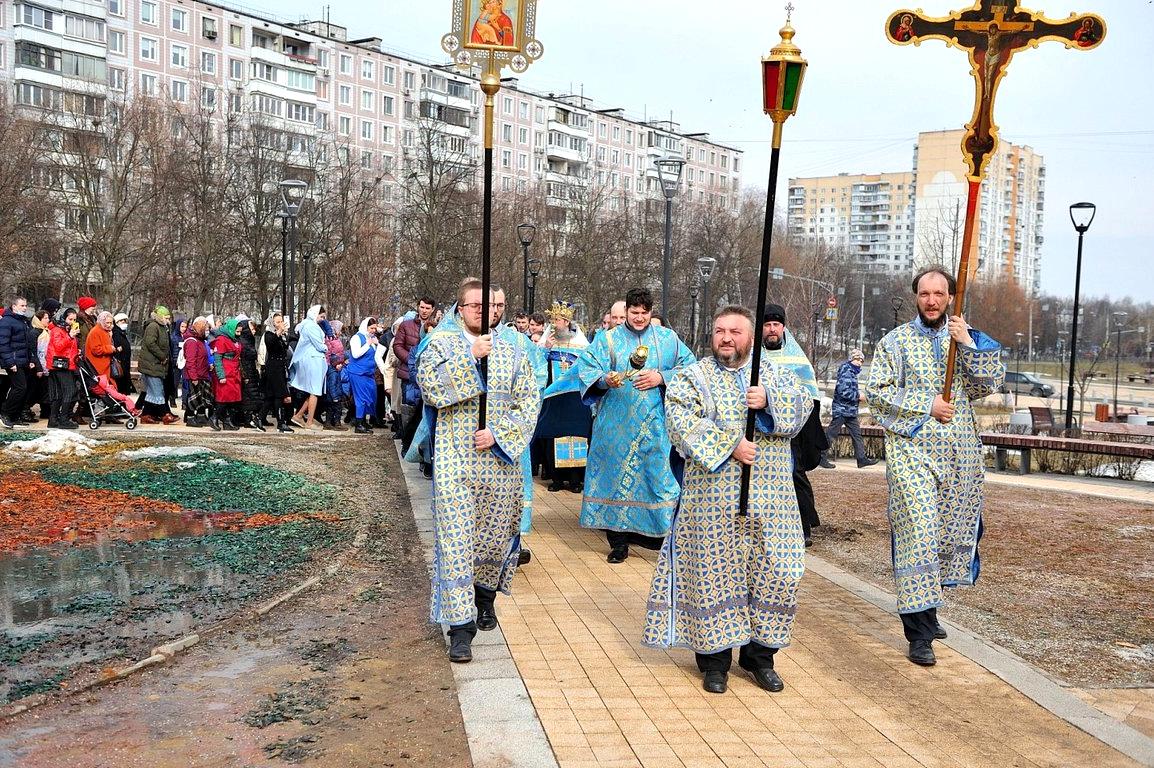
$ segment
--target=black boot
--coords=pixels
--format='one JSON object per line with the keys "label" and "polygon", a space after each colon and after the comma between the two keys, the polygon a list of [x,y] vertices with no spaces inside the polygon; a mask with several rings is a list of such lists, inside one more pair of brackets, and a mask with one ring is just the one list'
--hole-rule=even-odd
{"label": "black boot", "polygon": [[359,418],[355,420],[355,425],[354,432],[357,434],[369,434],[372,432],[364,426],[363,420]]}
{"label": "black boot", "polygon": [[212,430],[218,432],[222,430],[222,425],[218,419],[215,414],[209,419],[209,425]]}

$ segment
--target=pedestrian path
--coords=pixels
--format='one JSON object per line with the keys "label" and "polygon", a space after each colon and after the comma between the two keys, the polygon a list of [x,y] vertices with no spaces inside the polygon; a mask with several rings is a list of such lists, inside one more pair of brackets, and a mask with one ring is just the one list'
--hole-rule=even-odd
{"label": "pedestrian path", "polygon": [[775,768],[965,766],[1131,766],[1140,764],[1049,711],[974,660],[948,647],[941,648],[936,668],[919,668],[905,660],[905,645],[896,616],[843,585],[825,568],[810,568],[803,582],[793,646],[778,655],[777,668],[788,686],[781,694],[767,694],[735,667],[727,695],[704,693],[690,652],[646,650],[639,643],[655,553],[636,551],[622,566],[607,565],[604,535],[577,527],[579,497],[566,492],[550,493],[538,484],[534,507],[533,562],[519,571],[512,597],[499,600],[498,610],[505,641],[560,768],[690,768],[771,766]]}

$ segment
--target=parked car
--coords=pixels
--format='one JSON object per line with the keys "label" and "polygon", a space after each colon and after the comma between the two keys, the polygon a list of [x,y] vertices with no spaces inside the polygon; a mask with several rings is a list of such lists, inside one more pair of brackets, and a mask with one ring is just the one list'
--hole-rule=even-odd
{"label": "parked car", "polygon": [[1051,385],[1043,382],[1036,376],[1032,374],[1007,371],[1004,384],[1001,390],[1004,393],[1028,394],[1036,397],[1047,398],[1052,396],[1055,390]]}

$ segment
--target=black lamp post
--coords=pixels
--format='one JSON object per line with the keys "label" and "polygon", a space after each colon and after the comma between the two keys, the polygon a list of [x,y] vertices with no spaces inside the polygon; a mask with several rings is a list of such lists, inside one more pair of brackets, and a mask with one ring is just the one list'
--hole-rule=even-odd
{"label": "black lamp post", "polygon": [[678,191],[680,184],[680,180],[685,163],[684,159],[674,158],[664,158],[654,161],[658,172],[661,189],[665,199],[665,224],[662,278],[661,311],[665,315],[667,323],[671,322],[669,306],[669,289],[671,262],[672,224],[672,202]]}
{"label": "black lamp post", "polygon": [[1070,367],[1069,365],[1065,429],[1068,434],[1073,428],[1074,387],[1077,355],[1077,338],[1080,296],[1080,280],[1083,246],[1083,236],[1090,226],[1096,214],[1096,205],[1088,202],[1080,202],[1070,205],[1070,217],[1078,236],[1075,288],[1070,337]]}
{"label": "black lamp post", "polygon": [[708,256],[703,256],[697,259],[698,271],[703,283],[703,294],[701,316],[701,323],[703,340],[701,350],[710,349],[710,335],[712,331],[711,324],[712,313],[709,298],[709,287],[712,274],[716,266],[716,259]]}
{"label": "black lamp post", "polygon": [[274,214],[281,222],[281,251],[281,298],[280,309],[282,313],[288,313],[288,255],[289,215],[282,210]]}
{"label": "black lamp post", "polygon": [[[297,309],[295,263],[297,247],[297,217],[307,194],[308,184],[304,180],[286,179],[279,183],[283,207],[281,214],[288,223],[287,250],[289,254],[288,277],[289,290],[285,297],[284,311],[295,321],[299,316]],[[305,264],[306,274],[306,294],[307,292],[307,260]]]}
{"label": "black lamp post", "polygon": [[534,237],[536,230],[535,225],[528,223],[522,223],[516,227],[519,240],[522,246],[523,252],[523,280],[522,307],[525,311],[530,312],[529,291],[529,247]]}
{"label": "black lamp post", "polygon": [[893,310],[894,328],[897,328],[899,324],[899,314],[901,311],[904,304],[903,298],[895,296],[891,298],[891,306]]}
{"label": "black lamp post", "polygon": [[697,303],[700,279],[693,281],[690,288],[690,296],[691,300],[689,334],[691,351],[697,352],[698,335],[697,330]]}
{"label": "black lamp post", "polygon": [[1014,407],[1016,408],[1018,404],[1018,388],[1021,382],[1020,371],[1022,339],[1026,335],[1020,332],[1015,332],[1016,341],[1015,358],[1015,368],[1016,380],[1013,393]]}
{"label": "black lamp post", "polygon": [[527,281],[527,294],[528,300],[526,312],[533,315],[535,309],[535,293],[537,278],[539,274],[542,260],[534,258],[526,261],[526,267],[529,278]]}
{"label": "black lamp post", "polygon": [[1118,402],[1118,394],[1120,366],[1121,337],[1123,328],[1127,322],[1128,313],[1119,311],[1112,314],[1116,337],[1115,362],[1115,371],[1113,391],[1113,407],[1114,419],[1118,420],[1119,413]]}

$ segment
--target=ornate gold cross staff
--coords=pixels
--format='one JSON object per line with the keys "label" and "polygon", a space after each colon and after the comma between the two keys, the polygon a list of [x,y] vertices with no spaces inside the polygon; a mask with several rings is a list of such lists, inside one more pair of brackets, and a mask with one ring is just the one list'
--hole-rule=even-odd
{"label": "ornate gold cross staff", "polygon": [[[1050,20],[1041,13],[1019,8],[1019,0],[978,0],[970,10],[954,12],[945,18],[924,17],[921,11],[900,10],[892,14],[886,22],[886,34],[891,42],[901,45],[918,45],[927,38],[941,40],[968,53],[976,88],[974,109],[961,145],[968,168],[968,199],[958,271],[955,312],[962,313],[970,269],[981,183],[988,163],[998,145],[998,129],[993,117],[994,102],[998,86],[1014,54],[1027,48],[1037,48],[1042,41],[1053,40],[1064,43],[1067,47],[1087,50],[1097,47],[1105,38],[1106,26],[1102,18],[1093,14],[1072,14],[1065,20]],[[956,345],[951,338],[942,398],[950,400],[955,368]],[[973,259],[974,270],[978,260]]]}
{"label": "ornate gold cross staff", "polygon": [[[506,65],[519,74],[543,54],[543,45],[535,38],[536,0],[452,0],[452,31],[441,38],[442,49],[452,56],[455,64],[463,68],[482,66],[481,89],[485,95],[483,135],[484,139],[482,273],[482,316],[481,335],[488,334],[490,325],[489,299],[491,286],[492,182],[493,156],[493,129],[495,96],[501,85],[501,71]],[[482,392],[479,407],[479,429],[485,429],[487,396]],[[487,381],[487,357],[480,361],[481,378]]]}

